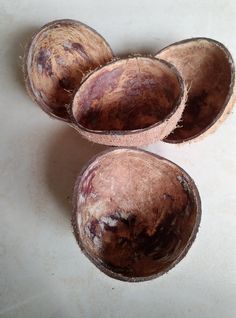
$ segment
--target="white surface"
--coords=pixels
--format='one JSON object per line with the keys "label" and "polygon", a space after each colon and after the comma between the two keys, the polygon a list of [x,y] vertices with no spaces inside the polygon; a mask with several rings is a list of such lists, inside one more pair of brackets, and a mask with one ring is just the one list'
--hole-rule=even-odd
{"label": "white surface", "polygon": [[22,47],[33,31],[45,23],[57,18],[74,18],[86,23],[98,30],[108,41],[116,53],[141,52],[155,52],[160,48],[174,41],[194,36],[208,36],[223,42],[236,57],[236,4],[235,0],[157,1],[138,1],[46,0],[37,1],[27,0],[0,0],[0,137],[0,211],[1,215],[0,230],[0,317],[35,318],[131,317],[192,318],[234,318],[236,314],[236,200],[235,196],[236,150],[235,146],[236,116],[232,114],[215,134],[196,144],[177,146],[160,143],[147,147],[151,151],[163,155],[181,165],[195,180],[201,194],[203,211],[201,227],[196,241],[185,259],[165,276],[149,282],[131,284],[114,280],[99,272],[81,253],[71,232],[70,219],[70,199],[75,176],[90,157],[105,148],[88,142],[62,123],[50,119],[33,104],[26,94],[22,81],[19,57],[22,53]]}

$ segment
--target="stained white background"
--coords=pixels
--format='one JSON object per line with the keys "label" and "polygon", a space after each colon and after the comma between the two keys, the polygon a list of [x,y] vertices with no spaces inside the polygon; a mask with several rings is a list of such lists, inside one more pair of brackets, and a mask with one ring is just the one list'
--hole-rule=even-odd
{"label": "stained white background", "polygon": [[223,42],[236,58],[236,2],[232,0],[189,1],[127,0],[111,1],[105,0],[38,0],[0,0],[0,317],[35,318],[88,318],[92,317],[111,318],[125,317],[198,318],[234,318],[236,314],[236,199],[235,191],[236,161],[235,137],[236,133],[236,115],[232,114],[216,133],[197,143],[180,146],[157,143],[145,148],[170,159],[182,166],[195,180],[202,198],[203,213],[200,231],[192,248],[185,259],[165,276],[149,282],[131,284],[114,280],[99,272],[81,253],[73,237],[70,224],[71,206],[70,202],[73,183],[76,175],[89,158],[105,148],[88,142],[64,124],[48,118],[27,96],[24,88],[20,66],[23,48],[33,31],[51,20],[61,18],[73,18],[88,24],[100,32],[111,45],[116,54],[139,53],[153,53],[171,42],[194,36],[207,36]]}

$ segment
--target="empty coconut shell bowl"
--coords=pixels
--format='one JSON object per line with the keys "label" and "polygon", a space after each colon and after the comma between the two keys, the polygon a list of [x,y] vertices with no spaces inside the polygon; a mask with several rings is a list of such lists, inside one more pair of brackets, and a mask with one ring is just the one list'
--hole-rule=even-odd
{"label": "empty coconut shell bowl", "polygon": [[79,86],[83,77],[87,72],[100,66],[110,61],[113,57],[112,50],[103,37],[100,36],[97,32],[81,22],[65,19],[67,20],[59,20],[51,22],[42,27],[32,38],[26,50],[24,65],[25,80],[28,93],[39,106],[49,115],[58,119],[66,121],[70,121],[66,107],[72,102],[74,92]]}
{"label": "empty coconut shell bowl", "polygon": [[165,273],[184,257],[195,238],[200,221],[201,207],[198,191],[193,181],[185,171],[170,161],[145,151],[129,148],[118,148],[114,150],[104,152],[93,159],[78,178],[76,182],[74,196],[74,207],[73,224],[75,236],[83,252],[97,267],[111,277],[126,281],[142,281],[152,279]]}
{"label": "empty coconut shell bowl", "polygon": [[32,38],[27,48],[24,60],[24,74],[27,91],[40,108],[50,116],[67,123],[92,142],[119,147],[99,154],[88,163],[76,180],[73,202],[74,208],[72,222],[75,237],[82,251],[101,271],[114,278],[125,281],[134,282],[149,280],[164,274],[177,264],[187,253],[195,238],[198,230],[201,216],[201,203],[199,194],[193,180],[182,168],[162,157],[133,147],[147,145],[161,140],[168,143],[181,143],[197,140],[215,130],[230,112],[236,101],[235,68],[231,54],[222,43],[206,38],[192,38],[169,45],[154,56],[131,56],[120,59],[115,57],[107,41],[94,30],[81,22],[66,19],[54,21],[42,27]]}
{"label": "empty coconut shell bowl", "polygon": [[149,57],[131,57],[133,58],[122,59],[111,63],[95,71],[86,78],[75,95],[73,100],[71,112],[74,125],[79,132],[90,140],[94,142],[110,145],[121,146],[137,146],[151,143],[164,138],[175,128],[182,115],[183,110],[185,106],[187,95],[187,89],[176,68],[167,62],[157,59]]}
{"label": "empty coconut shell bowl", "polygon": [[215,130],[220,123],[232,109],[236,101],[235,74],[234,62],[230,53],[223,44],[214,40],[206,38],[194,38],[175,43],[161,50],[156,56],[169,62],[177,68],[188,87],[188,96],[185,109],[179,126],[165,139],[166,142],[179,143],[195,139],[201,136],[206,135]]}

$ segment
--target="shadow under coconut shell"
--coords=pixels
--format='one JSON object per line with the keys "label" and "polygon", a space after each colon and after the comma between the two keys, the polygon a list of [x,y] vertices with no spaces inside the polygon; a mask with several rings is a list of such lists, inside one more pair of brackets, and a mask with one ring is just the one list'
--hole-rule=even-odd
{"label": "shadow under coconut shell", "polygon": [[49,190],[61,206],[66,215],[70,218],[72,211],[72,198],[74,185],[76,178],[85,164],[94,156],[105,149],[105,147],[101,145],[91,143],[82,138],[76,131],[69,127],[64,128],[55,133],[47,150],[46,163],[46,179]]}
{"label": "shadow under coconut shell", "polygon": [[9,67],[11,74],[12,72],[12,77],[16,79],[20,86],[25,89],[24,77],[23,72],[23,61],[26,48],[31,39],[33,35],[39,28],[39,26],[29,26],[21,29],[16,30],[12,36],[11,37],[10,41],[11,41],[8,60],[10,64]]}

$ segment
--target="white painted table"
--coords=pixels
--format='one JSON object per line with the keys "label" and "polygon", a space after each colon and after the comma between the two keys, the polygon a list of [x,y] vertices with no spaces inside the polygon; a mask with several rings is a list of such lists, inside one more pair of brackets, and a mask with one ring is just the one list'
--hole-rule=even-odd
{"label": "white painted table", "polygon": [[202,198],[203,216],[199,234],[187,257],[175,268],[166,275],[150,282],[131,284],[114,280],[99,272],[81,253],[71,232],[70,219],[71,206],[70,202],[73,183],[76,175],[91,156],[106,148],[86,142],[74,131],[62,123],[51,120],[35,106],[27,96],[23,85],[19,58],[22,54],[22,48],[32,32],[45,23],[58,18],[73,18],[88,24],[99,31],[108,41],[117,54],[154,52],[171,42],[194,36],[211,37],[223,42],[236,58],[236,2],[232,0],[187,1],[127,0],[111,1],[49,0],[12,0],[6,1],[0,0],[0,179],[0,317],[35,318],[84,318],[96,317],[107,318],[129,317],[194,318],[234,318],[236,314],[236,199],[235,191],[236,157],[235,137],[236,133],[236,115],[231,115],[215,134],[196,144],[177,146],[160,143],[146,147],[151,151],[167,157],[183,167],[195,180]]}

